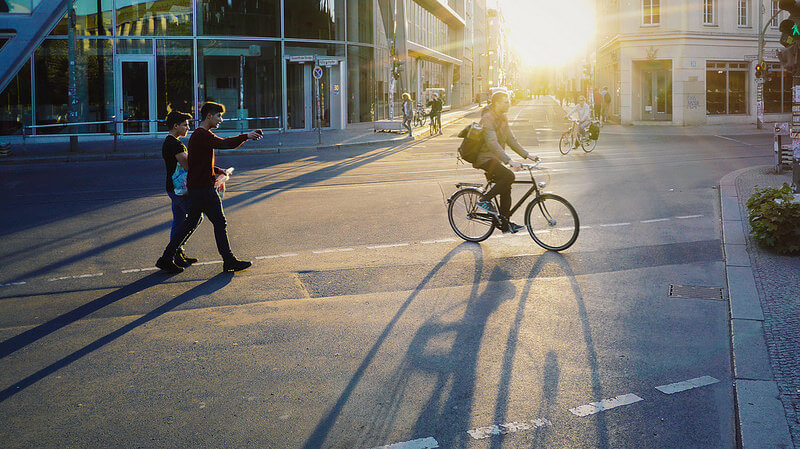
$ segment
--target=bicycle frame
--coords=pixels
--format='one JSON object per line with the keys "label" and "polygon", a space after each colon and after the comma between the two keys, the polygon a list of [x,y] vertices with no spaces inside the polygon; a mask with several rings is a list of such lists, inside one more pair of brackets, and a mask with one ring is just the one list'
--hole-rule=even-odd
{"label": "bicycle frame", "polygon": [[[534,195],[534,199],[542,194],[542,193],[533,175],[532,169],[529,169],[530,180],[516,180],[511,184],[520,184],[531,185],[527,192],[521,197],[517,203],[512,206],[509,213],[509,218],[524,204],[527,199]],[[484,184],[468,183],[457,183],[456,185],[458,189],[465,187],[479,187],[482,192],[487,192],[494,183],[491,180]],[[499,210],[499,200],[496,197],[492,199]]]}

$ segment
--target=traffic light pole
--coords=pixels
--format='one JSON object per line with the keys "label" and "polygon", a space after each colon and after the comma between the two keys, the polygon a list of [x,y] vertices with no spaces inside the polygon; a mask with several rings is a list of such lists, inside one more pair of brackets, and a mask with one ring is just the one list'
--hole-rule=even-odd
{"label": "traffic light pole", "polygon": [[795,194],[800,193],[800,72],[796,69],[793,73],[793,87],[792,116],[791,132],[793,160],[792,169],[792,189]]}

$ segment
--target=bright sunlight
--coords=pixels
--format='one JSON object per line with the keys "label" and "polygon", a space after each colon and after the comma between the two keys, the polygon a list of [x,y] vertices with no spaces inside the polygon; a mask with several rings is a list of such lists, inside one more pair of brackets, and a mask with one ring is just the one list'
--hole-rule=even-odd
{"label": "bright sunlight", "polygon": [[595,30],[594,0],[498,0],[510,32],[509,42],[521,59],[523,64],[530,67],[560,65],[584,54],[589,46],[594,44]]}

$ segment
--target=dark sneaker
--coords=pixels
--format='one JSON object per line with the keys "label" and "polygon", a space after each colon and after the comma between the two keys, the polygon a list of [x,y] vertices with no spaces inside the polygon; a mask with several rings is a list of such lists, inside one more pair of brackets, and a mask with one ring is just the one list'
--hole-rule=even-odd
{"label": "dark sneaker", "polygon": [[525,229],[525,226],[523,226],[516,224],[512,222],[508,222],[505,226],[501,228],[502,232],[505,233],[516,233]]}
{"label": "dark sneaker", "polygon": [[491,213],[489,214],[497,215],[498,213],[493,203],[489,200],[481,200],[476,203],[477,207],[485,211]]}
{"label": "dark sneaker", "polygon": [[182,252],[178,252],[174,260],[175,264],[181,267],[186,268],[199,261],[196,258],[188,257]]}
{"label": "dark sneaker", "polygon": [[223,272],[235,272],[244,270],[250,267],[253,264],[249,261],[244,261],[236,259],[231,260],[233,261],[227,261],[223,263]]}
{"label": "dark sneaker", "polygon": [[175,274],[180,273],[184,271],[183,267],[177,265],[173,260],[169,259],[165,259],[162,255],[157,261],[155,265],[158,268],[169,273]]}

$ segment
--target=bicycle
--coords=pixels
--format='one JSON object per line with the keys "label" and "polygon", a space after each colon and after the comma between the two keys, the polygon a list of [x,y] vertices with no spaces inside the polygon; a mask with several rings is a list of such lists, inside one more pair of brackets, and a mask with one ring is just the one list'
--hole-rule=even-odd
{"label": "bicycle", "polygon": [[[525,208],[525,225],[532,239],[543,248],[552,251],[562,251],[573,245],[579,235],[579,219],[575,208],[563,197],[542,191],[548,182],[537,182],[534,177],[533,169],[541,170],[538,162],[534,164],[523,164],[522,168],[528,170],[531,180],[515,180],[513,184],[530,184],[530,188],[512,208],[509,217],[513,215],[530,196],[535,195]],[[461,182],[456,184],[457,190],[447,200],[449,221],[452,228],[459,237],[469,242],[480,242],[487,239],[500,224],[498,216],[477,207],[478,200],[494,185],[490,180],[485,184]],[[493,198],[495,208],[499,208],[499,199]]]}
{"label": "bicycle", "polygon": [[[579,121],[574,119],[569,119],[572,123],[569,130],[568,130],[562,134],[559,140],[559,150],[562,155],[567,155],[572,148],[577,148],[578,144],[587,153],[593,151],[597,144],[597,140],[591,139],[588,134],[588,131],[584,133],[583,137],[581,139],[579,128],[578,130]],[[594,119],[591,123],[595,123]]]}
{"label": "bicycle", "polygon": [[430,135],[433,136],[437,135],[441,133],[441,116],[440,114],[437,118],[432,115],[431,114],[430,121]]}
{"label": "bicycle", "polygon": [[424,126],[426,122],[426,118],[427,116],[425,112],[425,108],[423,107],[421,103],[417,103],[415,108],[413,112],[412,125],[414,127],[420,126]]}

